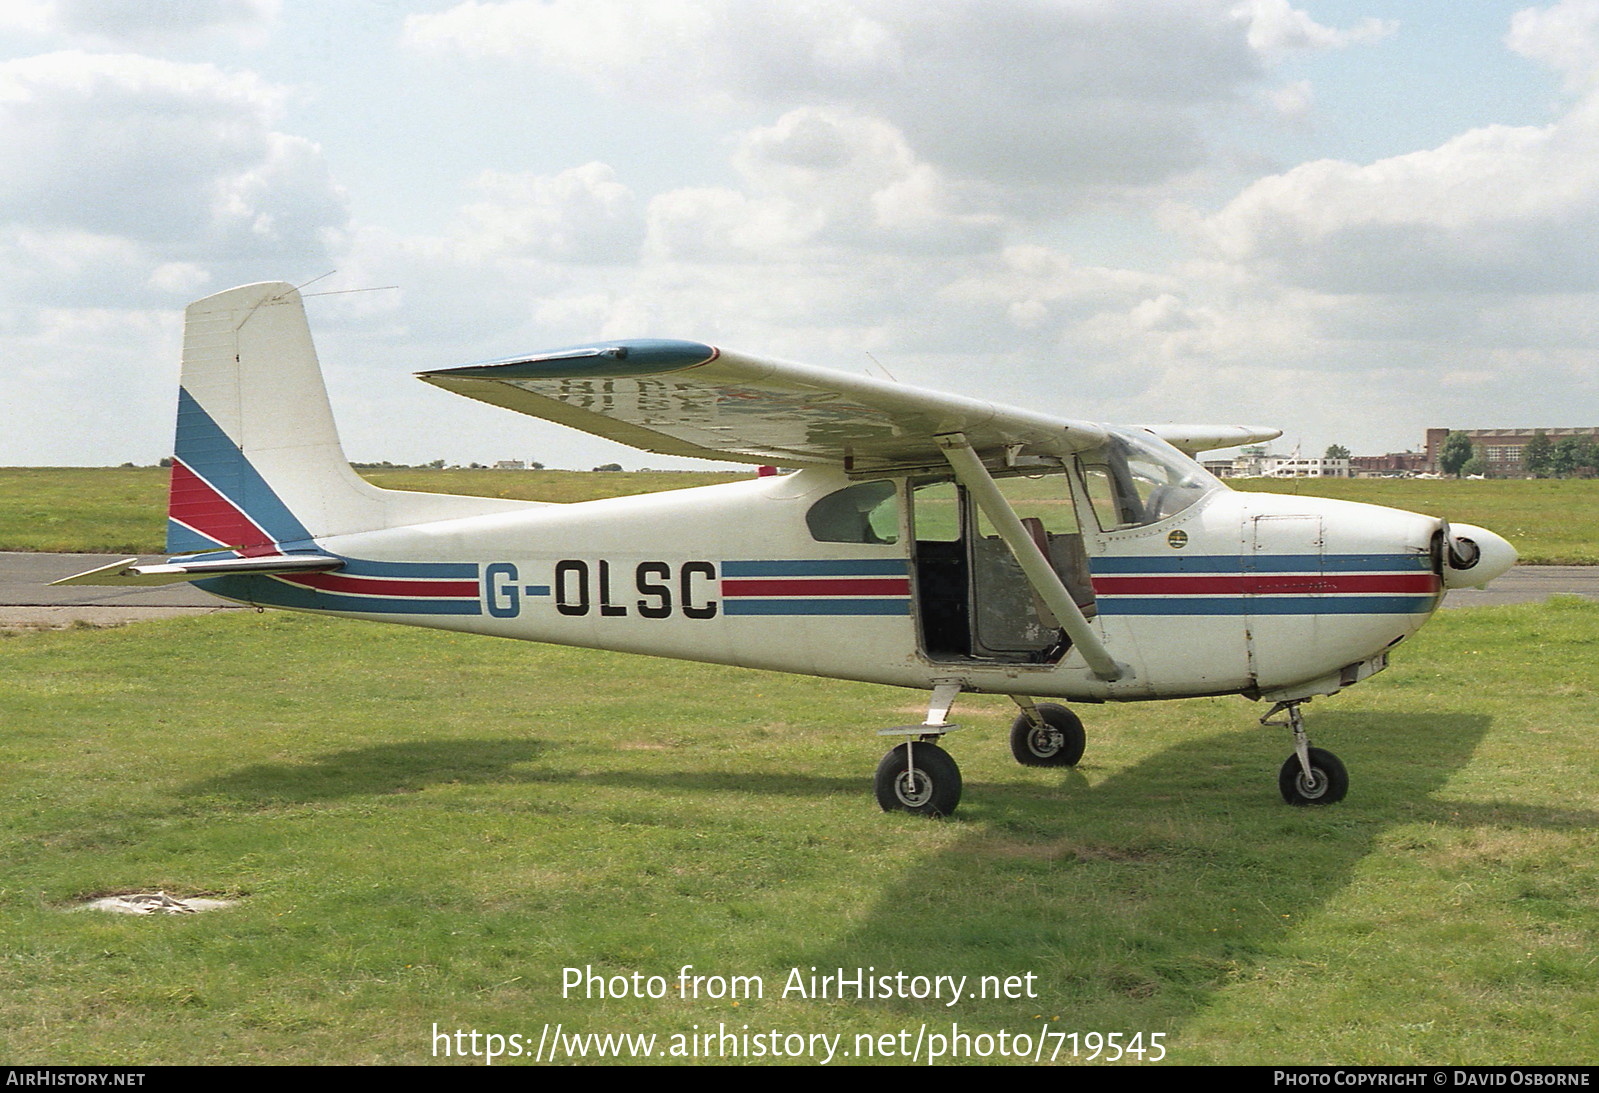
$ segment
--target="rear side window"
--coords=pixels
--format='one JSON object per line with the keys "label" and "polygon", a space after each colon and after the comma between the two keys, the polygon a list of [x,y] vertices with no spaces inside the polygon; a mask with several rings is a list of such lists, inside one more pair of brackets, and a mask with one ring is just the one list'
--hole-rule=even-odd
{"label": "rear side window", "polygon": [[897,542],[899,531],[899,509],[897,491],[892,481],[877,481],[857,484],[827,495],[813,504],[807,512],[806,521],[811,535],[816,541],[867,544],[892,544]]}

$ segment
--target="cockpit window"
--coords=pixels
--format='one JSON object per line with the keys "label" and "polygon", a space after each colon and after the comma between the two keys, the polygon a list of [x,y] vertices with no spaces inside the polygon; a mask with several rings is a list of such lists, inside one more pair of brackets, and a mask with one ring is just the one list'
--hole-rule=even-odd
{"label": "cockpit window", "polygon": [[1178,515],[1206,495],[1224,486],[1195,462],[1170,445],[1147,432],[1108,428],[1109,438],[1105,446],[1080,457],[1079,463],[1095,517],[1102,531],[1114,531],[1142,527]]}
{"label": "cockpit window", "polygon": [[813,504],[807,512],[806,521],[812,537],[818,541],[873,544],[891,544],[897,542],[899,531],[899,515],[896,488],[892,481],[876,481],[854,485],[827,495]]}

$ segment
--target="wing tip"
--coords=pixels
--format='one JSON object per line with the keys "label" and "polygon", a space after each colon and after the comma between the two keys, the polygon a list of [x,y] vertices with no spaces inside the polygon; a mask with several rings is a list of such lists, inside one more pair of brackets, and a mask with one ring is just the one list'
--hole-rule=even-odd
{"label": "wing tip", "polygon": [[716,347],[695,341],[662,339],[619,339],[612,341],[573,346],[541,353],[504,358],[451,368],[426,370],[415,374],[425,380],[441,377],[504,380],[522,378],[612,378],[644,376],[679,371],[716,360],[721,351]]}

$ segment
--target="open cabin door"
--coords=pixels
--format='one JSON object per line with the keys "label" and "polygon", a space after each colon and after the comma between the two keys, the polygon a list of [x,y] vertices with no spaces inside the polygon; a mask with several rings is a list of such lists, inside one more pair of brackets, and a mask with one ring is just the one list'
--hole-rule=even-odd
{"label": "open cabin door", "polygon": [[[1070,643],[1058,620],[1034,592],[1010,548],[961,486],[951,479],[912,480],[910,502],[916,606],[923,649],[934,660],[1028,663],[1054,663],[1064,655]],[[1062,471],[1043,474],[996,476],[996,484],[1086,617],[1094,615],[1094,599],[1086,554],[1072,501],[1068,476]]]}

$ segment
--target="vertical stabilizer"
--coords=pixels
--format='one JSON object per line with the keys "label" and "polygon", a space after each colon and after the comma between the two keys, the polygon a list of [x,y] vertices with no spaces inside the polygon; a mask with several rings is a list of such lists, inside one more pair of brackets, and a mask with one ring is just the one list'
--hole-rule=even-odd
{"label": "vertical stabilizer", "polygon": [[175,553],[221,546],[240,549],[246,555],[268,553],[311,538],[385,527],[385,493],[360,479],[348,465],[339,442],[300,295],[291,284],[276,282],[238,287],[195,302],[186,311],[181,383],[169,510],[168,550]]}
{"label": "vertical stabilizer", "polygon": [[182,370],[169,506],[168,552],[173,554],[229,548],[247,557],[309,548],[313,539],[542,507],[534,502],[380,489],[358,476],[347,463],[338,437],[299,291],[289,283],[271,282],[233,288],[193,303],[186,310]]}

